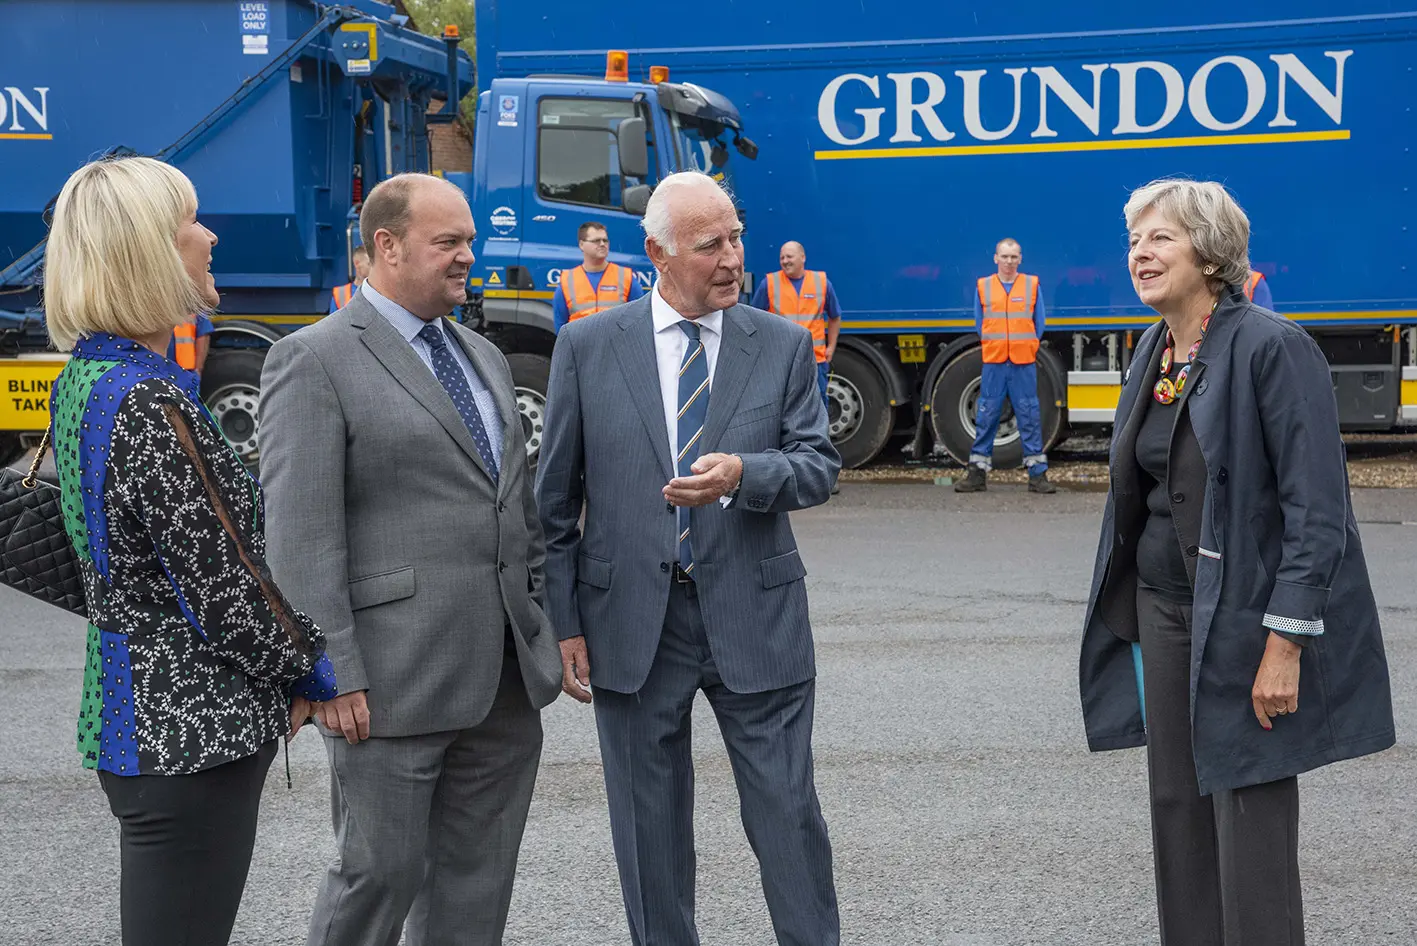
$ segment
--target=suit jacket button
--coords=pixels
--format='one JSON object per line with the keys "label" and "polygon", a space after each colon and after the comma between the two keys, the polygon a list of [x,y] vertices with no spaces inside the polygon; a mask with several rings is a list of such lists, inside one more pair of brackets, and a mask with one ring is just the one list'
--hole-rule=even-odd
{"label": "suit jacket button", "polygon": [[499,513],[505,512],[506,508],[505,503],[500,500],[497,505],[497,509]]}
{"label": "suit jacket button", "polygon": [[1184,494],[1180,492],[1175,492],[1177,493],[1173,493],[1171,498],[1174,503],[1180,503],[1184,502],[1185,498]]}
{"label": "suit jacket button", "polygon": [[671,511],[671,512],[675,511],[675,505],[671,502],[666,502],[666,507],[667,511]]}
{"label": "suit jacket button", "polygon": [[1187,555],[1191,557],[1195,557],[1198,553],[1198,547],[1194,545],[1187,547],[1186,551]]}
{"label": "suit jacket button", "polygon": [[667,562],[660,562],[660,568],[662,572],[670,572],[670,564]]}
{"label": "suit jacket button", "polygon": [[1226,484],[1228,480],[1228,470],[1222,466],[1217,473],[1217,482],[1222,485]]}
{"label": "suit jacket button", "polygon": [[499,560],[498,564],[498,568],[499,572],[505,571],[507,567],[505,562],[500,562]]}

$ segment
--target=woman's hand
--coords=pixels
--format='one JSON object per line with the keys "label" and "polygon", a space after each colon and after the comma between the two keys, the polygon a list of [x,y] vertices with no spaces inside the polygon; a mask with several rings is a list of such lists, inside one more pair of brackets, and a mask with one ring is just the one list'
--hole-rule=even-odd
{"label": "woman's hand", "polygon": [[1297,712],[1301,647],[1270,631],[1266,648],[1252,688],[1252,703],[1255,714],[1264,730],[1272,729],[1272,717]]}
{"label": "woman's hand", "polygon": [[303,697],[297,696],[292,698],[290,713],[290,728],[287,738],[287,743],[293,739],[305,723],[314,713],[314,704]]}

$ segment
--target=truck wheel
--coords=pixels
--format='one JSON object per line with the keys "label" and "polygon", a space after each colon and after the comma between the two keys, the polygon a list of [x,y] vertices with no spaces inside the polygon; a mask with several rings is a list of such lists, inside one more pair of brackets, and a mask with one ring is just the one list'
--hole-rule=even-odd
{"label": "truck wheel", "polygon": [[841,455],[843,467],[854,469],[863,466],[877,456],[890,437],[894,420],[894,409],[889,403],[885,382],[873,366],[862,356],[848,349],[838,349],[834,356],[827,394],[829,431],[832,440]]}
{"label": "truck wheel", "polygon": [[544,432],[547,392],[551,363],[550,358],[542,355],[525,353],[513,353],[506,356],[512,374],[518,411],[521,419],[529,463],[534,467],[538,459]]}
{"label": "truck wheel", "polygon": [[[930,395],[932,423],[936,440],[955,461],[966,465],[977,432],[976,421],[982,359],[979,348],[972,348],[950,362],[940,374]],[[1023,451],[1021,438],[1011,404],[1005,403],[994,444],[993,465],[997,468],[1011,468],[1022,465]],[[1056,402],[1060,399],[1051,373],[1040,363],[1037,371],[1042,437],[1045,451],[1057,439],[1061,425],[1061,414]]]}
{"label": "truck wheel", "polygon": [[202,373],[201,386],[202,399],[224,435],[248,469],[256,473],[259,465],[258,410],[262,369],[266,354],[265,350],[227,350],[217,349],[210,352]]}
{"label": "truck wheel", "polygon": [[22,447],[19,433],[5,432],[0,432],[0,467],[8,466],[20,460],[28,452]]}

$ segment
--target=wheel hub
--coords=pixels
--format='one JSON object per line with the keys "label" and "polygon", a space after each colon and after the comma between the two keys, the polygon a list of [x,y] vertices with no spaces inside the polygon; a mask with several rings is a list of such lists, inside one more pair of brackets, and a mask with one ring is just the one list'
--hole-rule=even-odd
{"label": "wheel hub", "polygon": [[249,385],[233,384],[218,389],[207,399],[207,406],[222,433],[247,467],[254,470],[259,462],[258,419],[259,390]]}
{"label": "wheel hub", "polygon": [[536,463],[542,443],[544,430],[546,401],[544,395],[534,389],[520,386],[515,388],[517,407],[520,417],[529,462]]}
{"label": "wheel hub", "polygon": [[858,388],[850,381],[844,377],[833,373],[829,377],[827,391],[827,408],[830,438],[834,442],[841,442],[850,438],[860,428],[864,415],[864,400]]}

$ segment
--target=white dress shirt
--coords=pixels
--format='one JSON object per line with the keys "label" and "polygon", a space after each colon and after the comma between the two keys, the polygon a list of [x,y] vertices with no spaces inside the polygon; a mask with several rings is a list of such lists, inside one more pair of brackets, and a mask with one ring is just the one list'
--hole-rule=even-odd
{"label": "white dress shirt", "polygon": [[[664,300],[657,284],[652,291],[651,304],[658,373],[668,437],[668,449],[671,460],[678,455],[679,371],[689,340],[678,324],[686,320]],[[710,400],[721,341],[724,313],[719,309],[695,320],[701,328],[700,337],[705,349],[710,387]]]}

